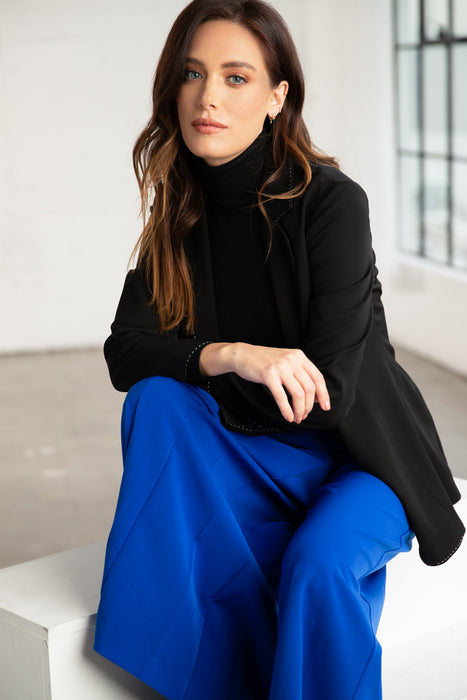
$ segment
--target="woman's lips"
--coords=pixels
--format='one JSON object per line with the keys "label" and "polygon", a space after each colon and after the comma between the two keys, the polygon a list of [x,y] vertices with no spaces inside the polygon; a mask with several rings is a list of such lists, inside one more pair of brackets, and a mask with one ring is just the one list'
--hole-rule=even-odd
{"label": "woman's lips", "polygon": [[197,119],[192,122],[192,126],[200,133],[207,134],[211,134],[218,133],[227,128],[226,125],[216,121],[208,119]]}

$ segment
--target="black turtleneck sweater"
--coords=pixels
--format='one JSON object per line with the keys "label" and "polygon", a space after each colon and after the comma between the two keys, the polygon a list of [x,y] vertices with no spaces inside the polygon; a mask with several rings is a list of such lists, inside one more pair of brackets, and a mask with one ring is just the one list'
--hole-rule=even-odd
{"label": "black turtleneck sweater", "polygon": [[209,166],[200,158],[192,156],[193,169],[201,181],[205,194],[205,204],[210,243],[212,267],[218,325],[221,339],[227,342],[241,341],[254,344],[281,347],[284,343],[268,273],[265,264],[267,251],[261,227],[262,215],[257,205],[264,155],[270,143],[269,135],[264,131],[245,151],[233,160],[221,166]]}

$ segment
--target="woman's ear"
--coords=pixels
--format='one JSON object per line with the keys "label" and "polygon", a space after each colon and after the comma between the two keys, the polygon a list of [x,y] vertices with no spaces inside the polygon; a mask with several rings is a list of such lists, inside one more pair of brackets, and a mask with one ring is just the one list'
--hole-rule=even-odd
{"label": "woman's ear", "polygon": [[285,101],[289,86],[287,81],[282,81],[273,91],[271,95],[270,107],[268,111],[268,116],[270,120],[271,124],[282,110]]}

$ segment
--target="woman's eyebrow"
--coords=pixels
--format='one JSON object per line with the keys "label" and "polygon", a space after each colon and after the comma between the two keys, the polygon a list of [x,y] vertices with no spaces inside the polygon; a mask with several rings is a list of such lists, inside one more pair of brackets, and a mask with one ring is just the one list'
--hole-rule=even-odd
{"label": "woman's eyebrow", "polygon": [[[247,62],[238,60],[234,60],[226,62],[220,65],[223,68],[247,68],[256,72],[257,72],[255,67]],[[192,64],[202,67],[205,67],[205,64],[200,60],[196,58],[192,57],[187,57],[186,62]]]}

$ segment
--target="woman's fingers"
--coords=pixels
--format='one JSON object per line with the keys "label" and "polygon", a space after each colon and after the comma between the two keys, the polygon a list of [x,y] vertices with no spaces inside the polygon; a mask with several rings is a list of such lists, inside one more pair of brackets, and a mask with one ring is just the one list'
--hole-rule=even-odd
{"label": "woman's fingers", "polygon": [[323,410],[330,410],[329,396],[324,378],[320,371],[309,361],[307,357],[303,354],[298,365],[294,365],[289,371],[280,371],[266,382],[270,389],[283,416],[289,421],[293,420],[298,423],[305,419],[312,410],[316,401]]}
{"label": "woman's fingers", "polygon": [[275,381],[267,385],[282,415],[286,421],[290,422],[294,422],[294,412],[290,403],[286,392],[283,386],[280,381]]}
{"label": "woman's fingers", "polygon": [[290,422],[294,422],[299,423],[304,420],[312,409],[314,404],[315,388],[314,384],[307,373],[304,371],[299,373],[300,377],[291,376],[281,377],[279,374],[275,377],[269,379],[266,384],[270,390],[283,416]]}
{"label": "woman's fingers", "polygon": [[280,379],[291,398],[295,421],[300,422],[305,419],[313,408],[315,402],[319,403],[322,410],[330,410],[330,399],[325,380],[322,374],[318,369],[301,350],[296,349],[287,351],[283,359],[285,364],[279,366]]}
{"label": "woman's fingers", "polygon": [[315,388],[315,392],[314,401],[320,404],[321,409],[327,411],[331,408],[329,395],[324,377],[314,364],[309,361],[309,367],[306,368]]}
{"label": "woman's fingers", "polygon": [[[323,410],[329,410],[331,404],[323,375],[302,350],[256,346],[243,343],[234,343],[218,348],[212,345],[204,349],[201,354],[201,360],[205,352],[205,365],[209,365],[206,374],[215,374],[227,371],[233,371],[246,380],[265,384],[271,392],[283,417],[289,422],[293,421],[300,423],[312,410],[316,401]],[[217,365],[210,359],[209,348],[211,353],[217,352]]]}
{"label": "woman's fingers", "polygon": [[[297,423],[301,422],[307,414],[306,410],[307,394],[309,403],[309,392],[307,392],[301,383],[294,377],[292,377],[285,386],[290,396],[292,402],[293,416],[293,420]],[[313,393],[314,395],[314,388]]]}
{"label": "woman's fingers", "polygon": [[295,377],[299,384],[303,392],[304,398],[304,402],[303,411],[300,420],[304,420],[313,409],[315,401],[316,389],[315,385],[308,372],[304,369],[301,368],[296,372]]}

